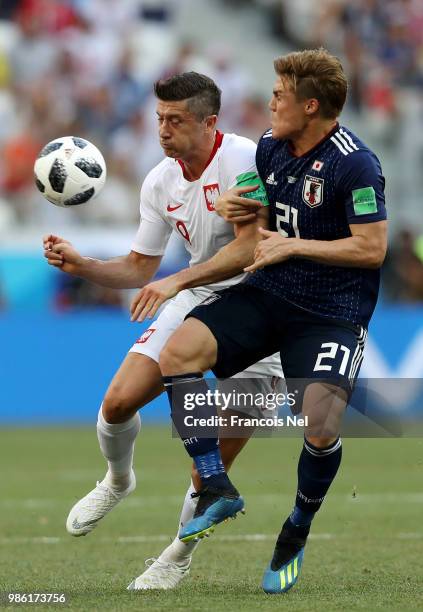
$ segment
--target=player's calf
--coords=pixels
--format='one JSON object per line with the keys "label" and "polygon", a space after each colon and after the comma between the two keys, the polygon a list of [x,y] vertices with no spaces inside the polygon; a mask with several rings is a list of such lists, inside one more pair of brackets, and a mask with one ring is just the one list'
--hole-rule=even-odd
{"label": "player's calf", "polygon": [[294,508],[290,516],[285,522],[276,544],[273,557],[263,576],[262,586],[266,593],[284,593],[294,586],[298,579],[303,561],[304,549],[314,515],[320,508],[340,465],[342,454],[341,438],[336,438],[332,443],[325,447],[317,447],[306,438],[298,463],[298,478],[297,493]]}
{"label": "player's calf", "polygon": [[68,516],[66,523],[67,531],[74,536],[80,536],[89,534],[107,514],[116,507],[119,502],[135,490],[136,482],[135,475],[132,467],[134,446],[135,440],[140,430],[141,422],[138,413],[124,423],[110,424],[104,418],[102,408],[100,408],[97,425],[97,433],[101,450],[108,463],[108,470],[105,478],[93,489],[73,506]]}
{"label": "player's calf", "polygon": [[[217,412],[208,387],[200,371],[189,373],[163,377],[163,383],[168,394],[171,407],[171,414],[174,425],[184,443],[187,452],[193,459],[201,481],[201,489],[198,493],[200,500],[194,518],[185,525],[180,532],[179,537],[182,541],[187,541],[210,534],[215,525],[230,517],[235,516],[244,506],[243,500],[227,476],[218,445],[218,435]],[[187,416],[192,410],[187,411],[187,397],[194,408],[193,415],[198,420],[199,426],[191,428],[187,421]],[[199,401],[200,396],[208,401]],[[201,423],[205,423],[204,430]]]}

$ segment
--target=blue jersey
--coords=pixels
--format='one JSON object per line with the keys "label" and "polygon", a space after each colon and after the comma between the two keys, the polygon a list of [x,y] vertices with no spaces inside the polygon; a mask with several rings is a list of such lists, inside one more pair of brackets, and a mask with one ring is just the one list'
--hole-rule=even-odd
{"label": "blue jersey", "polygon": [[[372,223],[386,219],[384,195],[384,179],[379,161],[375,154],[348,129],[339,125],[310,151],[298,158],[293,154],[288,141],[273,139],[270,130],[263,135],[258,145],[256,157],[257,169],[266,187],[270,204],[270,228],[288,237],[328,241],[351,237],[350,224]],[[293,258],[257,271],[248,278],[247,282],[318,315],[345,320],[356,325],[367,326],[376,304],[380,280],[380,270],[327,265],[300,258]]]}

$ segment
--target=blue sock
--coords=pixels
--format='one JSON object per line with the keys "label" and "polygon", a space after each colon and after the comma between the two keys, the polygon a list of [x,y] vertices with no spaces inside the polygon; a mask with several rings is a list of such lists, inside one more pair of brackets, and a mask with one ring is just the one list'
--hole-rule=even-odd
{"label": "blue sock", "polygon": [[314,512],[306,512],[294,505],[294,508],[289,518],[292,524],[298,527],[303,527],[310,526],[315,514]]}
{"label": "blue sock", "polygon": [[342,457],[342,446],[341,439],[339,438],[325,448],[320,448],[313,445],[305,439],[303,448],[299,459],[298,468],[298,486],[294,509],[290,517],[290,519],[293,524],[305,526],[310,525],[315,513],[318,511],[325,498],[327,492],[337,473]]}
{"label": "blue sock", "polygon": [[[197,405],[194,400],[198,394],[211,397],[209,388],[201,372],[172,376],[164,376],[163,380],[168,396],[171,408],[171,415],[175,428],[183,441],[186,450],[193,459],[202,481],[212,477],[223,484],[227,479],[218,444],[218,427],[211,425],[206,428],[190,427],[185,424],[185,417],[189,415],[196,418],[208,419],[218,415],[213,401],[201,402]],[[186,410],[187,397],[190,405],[195,404],[194,410]]]}
{"label": "blue sock", "polygon": [[214,449],[216,450],[212,450],[207,453],[202,455],[198,455],[194,457],[194,461],[198,472],[202,481],[212,476],[225,473],[225,469],[221,457],[220,452],[218,448]]}

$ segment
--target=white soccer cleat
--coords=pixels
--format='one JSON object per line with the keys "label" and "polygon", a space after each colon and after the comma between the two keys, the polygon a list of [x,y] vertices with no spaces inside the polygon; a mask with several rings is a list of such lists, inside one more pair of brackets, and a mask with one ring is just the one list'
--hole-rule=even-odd
{"label": "white soccer cleat", "polygon": [[66,523],[67,532],[75,537],[84,536],[91,532],[97,525],[100,520],[108,513],[124,498],[134,491],[136,484],[136,478],[132,469],[130,485],[122,492],[117,492],[109,487],[104,481],[98,482],[96,487],[74,505],[69,514]]}
{"label": "white soccer cleat", "polygon": [[190,569],[191,559],[183,564],[152,558],[145,561],[147,568],[144,573],[137,577],[128,585],[127,590],[169,590],[175,588],[183,578],[189,574]]}

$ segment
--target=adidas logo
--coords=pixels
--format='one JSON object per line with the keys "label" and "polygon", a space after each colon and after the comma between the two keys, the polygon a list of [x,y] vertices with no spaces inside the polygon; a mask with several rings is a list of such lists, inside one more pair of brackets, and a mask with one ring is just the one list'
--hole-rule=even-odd
{"label": "adidas logo", "polygon": [[274,172],[273,172],[267,177],[266,182],[268,184],[273,185],[277,185],[278,183],[279,182],[275,181]]}
{"label": "adidas logo", "polygon": [[293,176],[287,176],[287,179],[288,183],[293,184],[297,182],[298,180],[298,178]]}

